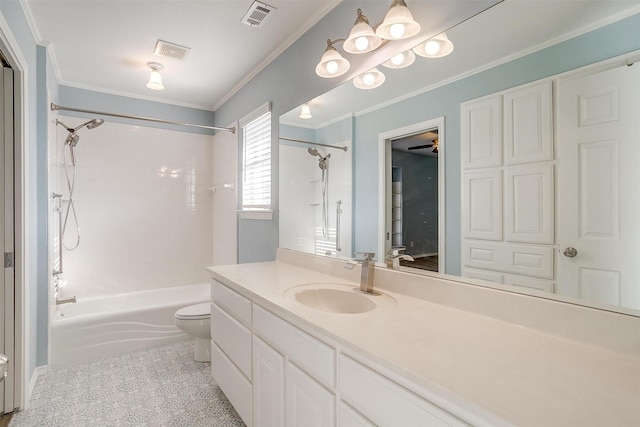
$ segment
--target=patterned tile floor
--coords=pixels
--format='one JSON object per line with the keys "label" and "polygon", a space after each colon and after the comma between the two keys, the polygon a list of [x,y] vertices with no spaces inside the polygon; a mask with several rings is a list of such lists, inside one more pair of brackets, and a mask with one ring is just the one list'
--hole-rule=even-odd
{"label": "patterned tile floor", "polygon": [[94,361],[56,369],[38,378],[28,409],[14,415],[10,422],[9,427],[26,427],[45,426],[49,427],[128,426],[157,426],[186,427],[213,426],[228,427],[245,426],[227,399],[211,377],[209,363],[196,362],[193,358],[193,340],[174,344],[152,348]]}

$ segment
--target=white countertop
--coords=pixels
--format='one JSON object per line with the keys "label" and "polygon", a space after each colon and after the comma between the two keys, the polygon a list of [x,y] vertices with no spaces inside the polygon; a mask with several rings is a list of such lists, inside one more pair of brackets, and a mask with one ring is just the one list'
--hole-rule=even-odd
{"label": "white countertop", "polygon": [[397,300],[397,306],[356,314],[340,314],[318,311],[286,298],[284,294],[290,287],[310,283],[345,283],[356,287],[358,283],[283,262],[268,262],[209,267],[214,278],[304,329],[324,335],[350,350],[362,354],[419,386],[439,405],[450,410],[451,404],[467,413],[471,422],[483,420],[485,424],[511,424],[521,426],[640,426],[640,359],[484,316],[437,304],[400,293],[383,291]]}

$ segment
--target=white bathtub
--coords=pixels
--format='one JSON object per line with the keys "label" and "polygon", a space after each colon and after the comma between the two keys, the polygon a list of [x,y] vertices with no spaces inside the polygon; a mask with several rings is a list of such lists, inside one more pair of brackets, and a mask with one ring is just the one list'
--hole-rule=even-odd
{"label": "white bathtub", "polygon": [[110,296],[80,299],[75,303],[59,305],[53,318],[51,329],[51,353],[50,362],[53,367],[92,360],[104,357],[154,346],[185,340],[189,337],[174,326],[174,313],[179,308],[210,300],[210,284],[199,284],[121,294]]}

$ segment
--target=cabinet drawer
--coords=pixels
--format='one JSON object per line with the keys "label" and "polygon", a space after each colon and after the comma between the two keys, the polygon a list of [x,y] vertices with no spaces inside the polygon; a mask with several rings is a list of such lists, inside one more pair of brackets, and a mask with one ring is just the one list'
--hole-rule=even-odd
{"label": "cabinet drawer", "polygon": [[550,245],[531,245],[462,240],[462,261],[464,267],[492,270],[501,272],[549,279],[553,279],[554,267],[553,268],[554,248]]}
{"label": "cabinet drawer", "polygon": [[213,301],[233,316],[247,327],[251,327],[251,301],[224,285],[212,279],[212,293]]}
{"label": "cabinet drawer", "polygon": [[462,426],[467,425],[459,419],[431,403],[421,398],[376,372],[347,356],[340,355],[338,366],[339,389],[342,399],[377,425],[384,426]]}
{"label": "cabinet drawer", "polygon": [[254,304],[253,313],[253,319],[254,331],[266,341],[284,354],[297,365],[330,388],[334,388],[335,364],[335,350],[329,346],[258,306]]}
{"label": "cabinet drawer", "polygon": [[220,349],[216,344],[212,342],[211,347],[211,366],[213,378],[224,393],[247,426],[252,426],[252,385],[242,374]]}
{"label": "cabinet drawer", "polygon": [[546,292],[555,293],[554,284],[553,280],[548,280],[533,278],[525,276],[513,275],[504,275],[504,283],[510,285],[518,287],[522,287],[541,290]]}
{"label": "cabinet drawer", "polygon": [[251,378],[251,331],[244,326],[215,304],[211,304],[211,321],[212,339],[249,380]]}

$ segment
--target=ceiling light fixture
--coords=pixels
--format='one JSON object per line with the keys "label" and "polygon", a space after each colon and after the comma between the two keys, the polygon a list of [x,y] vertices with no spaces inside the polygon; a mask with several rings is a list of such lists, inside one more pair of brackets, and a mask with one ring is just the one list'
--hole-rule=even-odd
{"label": "ceiling light fixture", "polygon": [[146,64],[153,71],[151,71],[148,83],[146,85],[149,89],[156,90],[160,91],[165,89],[164,84],[163,86],[161,75],[159,71],[163,69],[163,65],[159,63],[155,62],[150,62]]}
{"label": "ceiling light fixture", "polygon": [[357,17],[348,38],[344,42],[343,47],[346,52],[357,54],[366,53],[376,49],[382,44],[382,39],[374,31],[370,25],[366,16],[364,16],[361,9],[357,9]]}
{"label": "ceiling light fixture", "polygon": [[394,69],[398,69],[407,67],[414,63],[416,56],[412,50],[408,50],[399,54],[381,64],[388,68]]}
{"label": "ceiling light fixture", "polygon": [[386,78],[385,75],[376,68],[374,68],[358,76],[353,79],[353,83],[357,88],[362,89],[372,89],[381,86],[384,82]]}
{"label": "ceiling light fixture", "polygon": [[340,41],[340,39],[333,41],[333,42],[329,38],[327,41],[327,47],[324,52],[320,61],[316,67],[316,72],[320,77],[329,78],[337,77],[347,72],[350,67],[349,61],[342,57],[338,51],[333,46],[334,42]]}
{"label": "ceiling light fixture", "polygon": [[302,119],[311,119],[312,117],[310,110],[309,104],[308,103],[304,103],[301,108],[301,110],[299,116]]}
{"label": "ceiling light fixture", "polygon": [[398,40],[412,37],[419,33],[420,29],[420,25],[415,21],[404,0],[394,0],[382,23],[376,28],[376,34],[383,39],[392,40]]}
{"label": "ceiling light fixture", "polygon": [[448,38],[445,31],[444,32],[416,46],[413,50],[417,55],[428,58],[440,58],[449,55],[454,49],[454,45]]}

